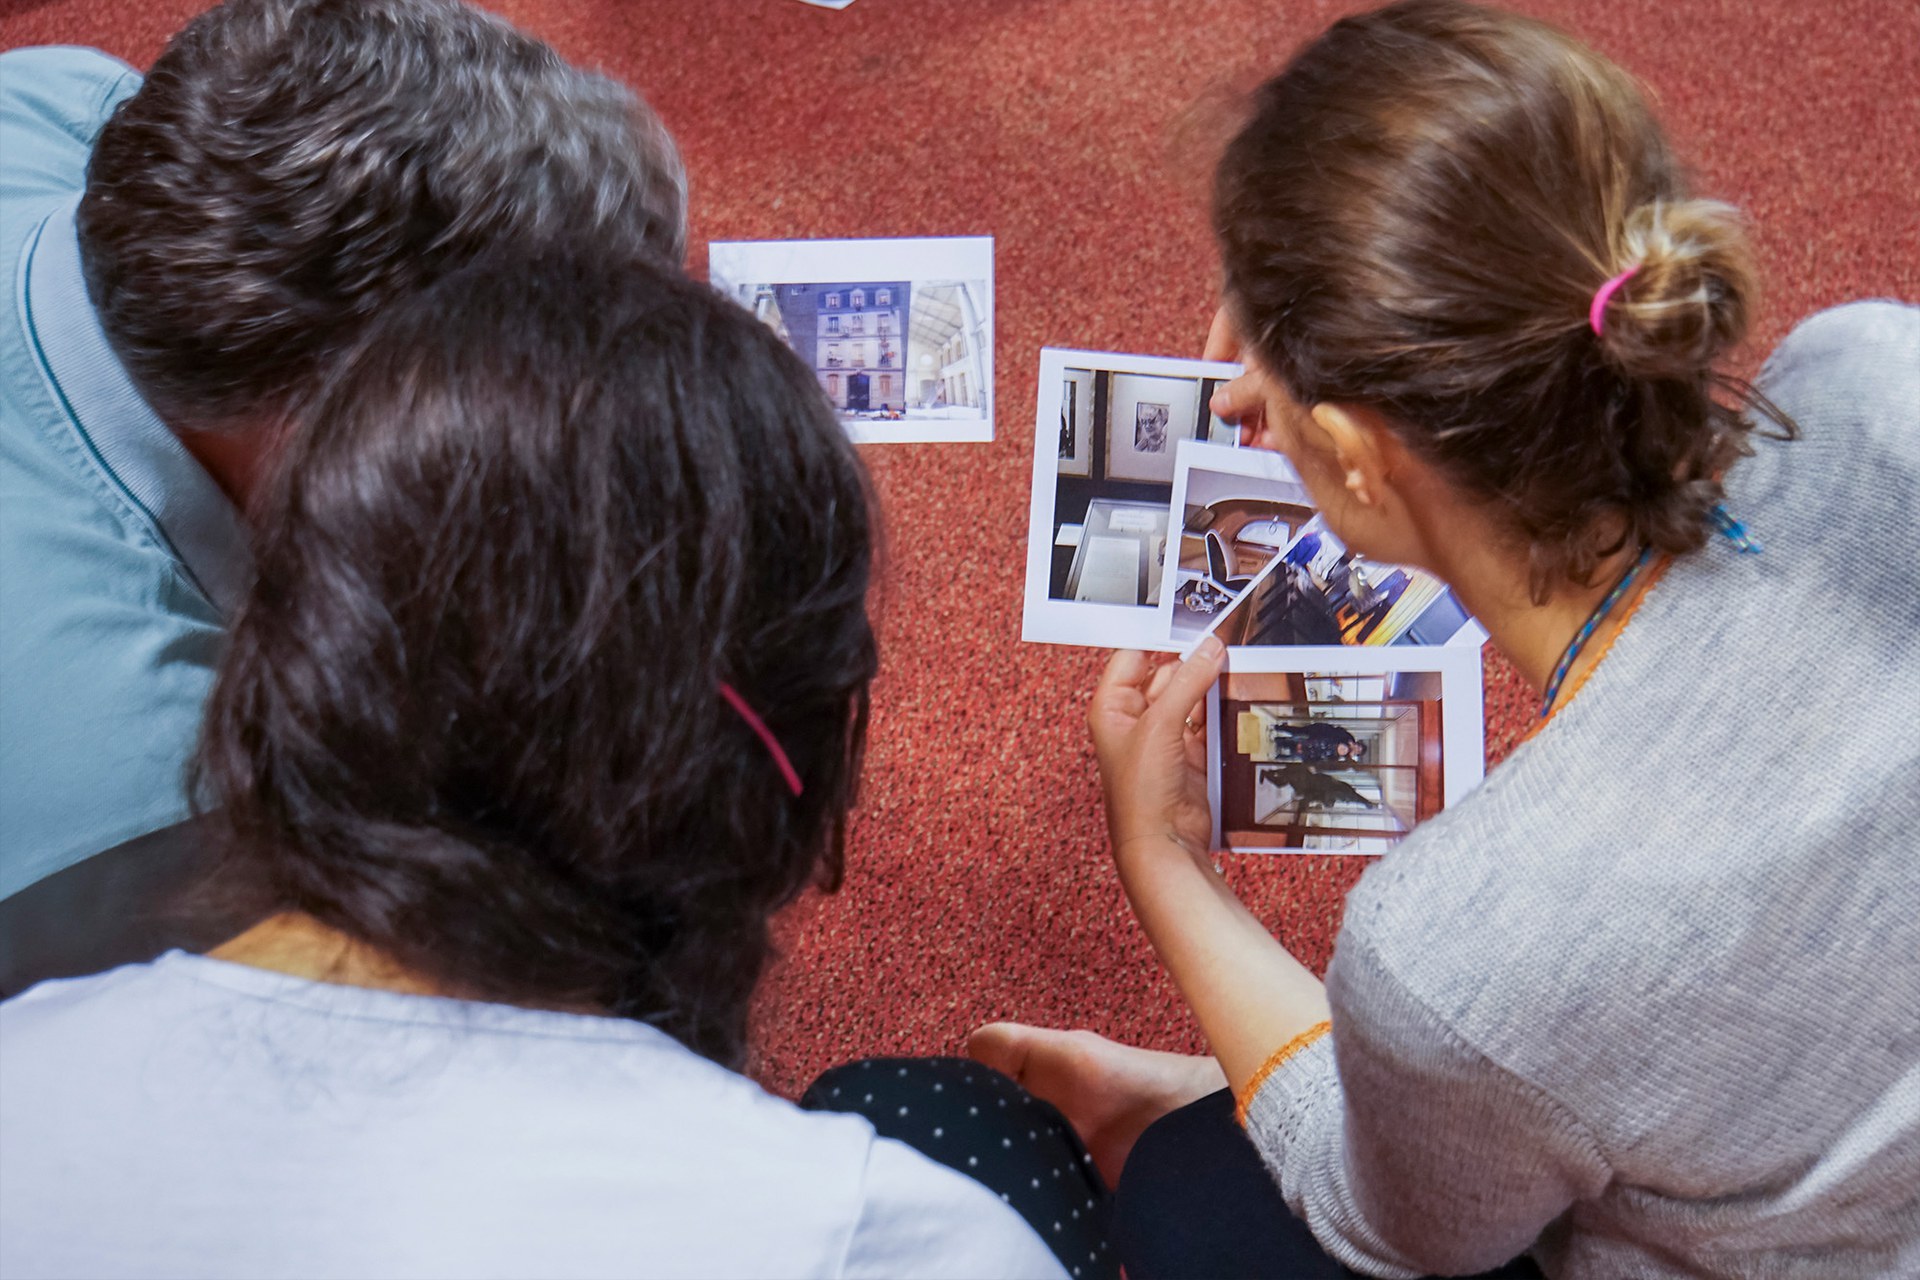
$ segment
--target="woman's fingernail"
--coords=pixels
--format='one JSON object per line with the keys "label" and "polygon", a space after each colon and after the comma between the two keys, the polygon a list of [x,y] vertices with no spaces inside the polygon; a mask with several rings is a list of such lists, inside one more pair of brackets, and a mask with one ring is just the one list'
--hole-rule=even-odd
{"label": "woman's fingernail", "polygon": [[1217,636],[1207,635],[1196,649],[1196,655],[1210,660],[1223,655],[1225,648],[1223,643]]}

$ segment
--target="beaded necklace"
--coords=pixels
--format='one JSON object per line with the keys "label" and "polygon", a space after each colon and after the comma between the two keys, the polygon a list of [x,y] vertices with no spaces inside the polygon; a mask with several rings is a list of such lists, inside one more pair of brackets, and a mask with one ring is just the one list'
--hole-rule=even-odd
{"label": "beaded necklace", "polygon": [[1635,562],[1589,617],[1571,641],[1555,669],[1545,691],[1539,714],[1539,719],[1544,720],[1550,715],[1563,683],[1582,649],[1599,625],[1628,592],[1653,558],[1653,546],[1643,548]]}

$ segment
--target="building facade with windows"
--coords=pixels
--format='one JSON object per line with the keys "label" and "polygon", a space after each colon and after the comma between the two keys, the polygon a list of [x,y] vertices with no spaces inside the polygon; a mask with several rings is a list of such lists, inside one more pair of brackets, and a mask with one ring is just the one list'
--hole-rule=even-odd
{"label": "building facade with windows", "polygon": [[908,391],[906,365],[907,321],[911,313],[910,282],[880,282],[779,285],[778,307],[788,329],[790,341],[814,368],[818,381],[838,410],[846,413],[905,413]]}

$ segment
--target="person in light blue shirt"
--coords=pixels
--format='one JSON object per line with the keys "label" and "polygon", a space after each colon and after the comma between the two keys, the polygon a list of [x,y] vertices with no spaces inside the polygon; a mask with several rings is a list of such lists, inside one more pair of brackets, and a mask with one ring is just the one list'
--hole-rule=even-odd
{"label": "person in light blue shirt", "polygon": [[[197,17],[172,40],[147,78],[92,49],[32,48],[0,53],[0,255],[10,287],[0,313],[0,908],[19,908],[23,892],[188,817],[184,771],[227,620],[251,580],[243,511],[294,406],[379,313],[493,245],[545,246],[561,232],[678,262],[684,243],[685,177],[670,137],[625,87],[567,64],[547,46],[456,0],[232,0]],[[76,919],[71,893],[52,914],[66,935],[113,927],[113,921]]]}

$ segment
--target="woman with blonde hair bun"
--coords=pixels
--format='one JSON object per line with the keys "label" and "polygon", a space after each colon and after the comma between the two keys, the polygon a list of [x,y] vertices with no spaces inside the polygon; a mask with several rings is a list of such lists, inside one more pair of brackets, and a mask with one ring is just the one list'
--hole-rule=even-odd
{"label": "woman with blonde hair bun", "polygon": [[1535,732],[1477,789],[1372,865],[1351,895],[1324,986],[1230,894],[1213,868],[1200,719],[1225,657],[1217,645],[1157,671],[1137,652],[1116,655],[1088,712],[1107,796],[1113,857],[1138,919],[1191,1006],[1215,1056],[1152,1054],[1081,1033],[996,1024],[976,1032],[971,1051],[1062,1107],[1119,1188],[1115,1231],[1129,1275],[1429,1275],[1893,1277],[1920,1275],[1920,893],[1912,862],[1920,809],[1920,724],[1909,689],[1920,655],[1920,310],[1886,302],[1850,304],[1800,324],[1750,386],[1723,367],[1751,326],[1757,268],[1738,212],[1694,195],[1632,77],[1550,25],[1450,0],[1412,0],[1338,22],[1256,93],[1216,172],[1215,215],[1225,289],[1209,352],[1248,365],[1214,404],[1254,444],[1286,453],[1338,535],[1368,559],[1423,566],[1450,584],[1541,698]]}

